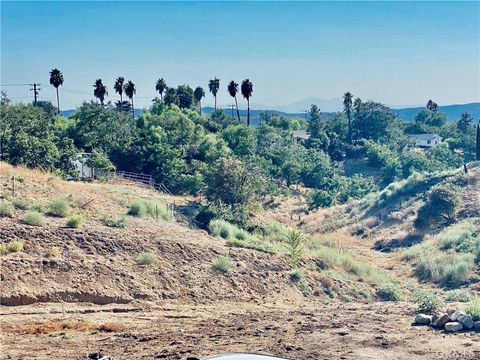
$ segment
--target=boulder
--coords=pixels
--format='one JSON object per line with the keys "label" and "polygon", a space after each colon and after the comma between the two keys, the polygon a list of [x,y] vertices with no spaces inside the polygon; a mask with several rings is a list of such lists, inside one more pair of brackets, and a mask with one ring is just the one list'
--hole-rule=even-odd
{"label": "boulder", "polygon": [[480,321],[475,321],[474,324],[474,329],[476,332],[480,332]]}
{"label": "boulder", "polygon": [[457,321],[459,316],[466,315],[463,311],[459,310],[457,310],[450,315],[450,319],[452,322],[456,322]]}
{"label": "boulder", "polygon": [[474,322],[471,316],[469,315],[460,315],[459,317],[458,315],[457,321],[461,323],[464,329],[470,330],[471,329],[474,327]]}
{"label": "boulder", "polygon": [[461,323],[457,322],[449,322],[445,324],[445,329],[447,332],[451,332],[460,331],[463,329],[463,325]]}
{"label": "boulder", "polygon": [[449,315],[446,313],[438,313],[433,316],[431,325],[436,328],[440,328],[438,329],[444,328],[445,324],[450,321],[449,319]]}
{"label": "boulder", "polygon": [[432,316],[423,314],[419,314],[417,315],[416,315],[414,323],[418,325],[428,325],[430,324],[432,320]]}

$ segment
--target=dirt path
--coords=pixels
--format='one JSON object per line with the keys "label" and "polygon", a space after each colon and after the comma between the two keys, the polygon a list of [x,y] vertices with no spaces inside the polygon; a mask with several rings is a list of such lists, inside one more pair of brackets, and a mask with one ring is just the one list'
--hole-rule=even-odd
{"label": "dirt path", "polygon": [[[115,359],[174,359],[201,358],[205,356],[230,352],[251,352],[271,354],[296,359],[430,359],[448,358],[478,359],[480,355],[480,334],[470,333],[446,335],[425,327],[412,327],[408,321],[412,319],[410,306],[404,303],[342,304],[325,305],[313,302],[306,302],[300,306],[272,304],[257,305],[225,302],[214,305],[197,306],[172,304],[103,306],[66,304],[63,310],[70,313],[62,315],[62,304],[39,304],[1,309],[2,330],[1,335],[2,359],[48,359],[52,358],[85,359],[90,352],[100,352],[111,356]],[[40,331],[24,326],[33,323],[48,324],[55,320],[62,321],[100,324],[121,323],[124,327],[120,332],[92,334],[92,331],[67,330],[67,340],[61,336],[51,337],[48,333],[32,334],[21,334],[28,328],[28,332]]]}

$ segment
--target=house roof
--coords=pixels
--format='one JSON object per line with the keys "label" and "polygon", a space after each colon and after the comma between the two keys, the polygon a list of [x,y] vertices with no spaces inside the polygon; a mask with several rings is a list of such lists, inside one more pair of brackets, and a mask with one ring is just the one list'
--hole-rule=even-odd
{"label": "house roof", "polygon": [[303,139],[307,140],[308,139],[310,138],[310,134],[309,133],[308,135],[306,130],[293,130],[291,133],[294,138]]}
{"label": "house roof", "polygon": [[443,139],[440,135],[436,134],[411,134],[408,136],[417,140],[432,140],[436,138],[441,140]]}

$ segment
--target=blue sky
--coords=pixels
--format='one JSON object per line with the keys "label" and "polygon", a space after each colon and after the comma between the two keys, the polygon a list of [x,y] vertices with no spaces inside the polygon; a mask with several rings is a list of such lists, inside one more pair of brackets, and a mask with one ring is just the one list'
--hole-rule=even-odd
{"label": "blue sky", "polygon": [[[64,73],[65,83],[61,93],[61,108],[72,108],[82,100],[92,98],[92,85],[96,78],[102,78],[109,89],[109,100],[116,100],[112,85],[118,75],[137,83],[137,106],[146,106],[155,95],[154,82],[158,77],[164,77],[169,85],[188,84],[207,88],[207,81],[215,76],[221,79],[220,104],[231,104],[225,88],[228,81],[250,78],[254,85],[253,103],[271,105],[285,105],[307,97],[338,98],[347,90],[364,99],[374,99],[390,105],[407,105],[424,104],[430,97],[440,104],[475,102],[480,100],[480,2],[175,2],[1,2],[1,84],[38,82],[42,84],[40,98],[54,100],[54,90],[48,83],[48,71],[56,66]],[[31,94],[28,87],[7,87],[8,94],[17,101],[28,101]],[[208,94],[203,104],[213,104],[212,97]]]}

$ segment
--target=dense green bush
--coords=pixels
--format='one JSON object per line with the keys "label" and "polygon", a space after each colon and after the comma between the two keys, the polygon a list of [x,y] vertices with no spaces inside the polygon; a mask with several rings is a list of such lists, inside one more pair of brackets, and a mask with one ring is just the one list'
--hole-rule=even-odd
{"label": "dense green bush", "polygon": [[105,218],[101,220],[103,224],[104,225],[108,227],[119,228],[125,228],[126,224],[126,220],[122,218],[123,219],[117,219]]}
{"label": "dense green bush", "polygon": [[433,293],[429,292],[418,292],[415,298],[415,302],[417,306],[416,313],[421,313],[432,314],[438,312],[444,305],[443,301]]}
{"label": "dense green bush", "polygon": [[156,262],[157,260],[158,259],[156,254],[146,251],[148,252],[144,252],[140,253],[137,259],[137,264],[143,266],[151,265],[152,264]]}
{"label": "dense green bush", "polygon": [[444,220],[449,221],[453,220],[460,207],[460,196],[461,190],[459,187],[452,184],[440,184],[431,188],[427,195],[424,205],[418,210],[417,217],[415,221],[415,226],[418,228],[424,228],[429,227],[432,223]]}
{"label": "dense green bush", "polygon": [[209,222],[209,229],[210,233],[212,236],[221,237],[224,239],[228,239],[232,237],[234,232],[235,231],[240,229],[236,228],[231,224],[223,220],[219,219],[216,219]]}
{"label": "dense green bush", "polygon": [[469,315],[471,316],[474,321],[480,321],[480,297],[477,297],[471,301],[465,308],[465,312]]}
{"label": "dense green bush", "polygon": [[14,207],[21,210],[26,210],[30,209],[31,205],[28,199],[22,198],[15,198],[12,203],[13,203]]}
{"label": "dense green bush", "polygon": [[62,198],[56,198],[49,204],[48,209],[48,214],[52,216],[60,217],[64,217],[67,216],[70,204],[69,203],[66,199]]}
{"label": "dense green bush", "polygon": [[66,220],[66,226],[69,228],[78,228],[84,222],[84,218],[82,215],[78,214],[71,214]]}
{"label": "dense green bush", "polygon": [[377,290],[377,296],[383,301],[398,301],[401,299],[400,292],[397,286],[391,283],[383,286],[378,289]]}
{"label": "dense green bush", "polygon": [[11,217],[13,213],[13,208],[14,210],[12,203],[6,200],[1,200],[0,203],[0,217]]}
{"label": "dense green bush", "polygon": [[28,225],[37,226],[43,226],[45,223],[45,219],[44,215],[36,211],[30,210],[32,211],[27,211],[22,218],[22,222]]}
{"label": "dense green bush", "polygon": [[230,271],[232,267],[232,264],[229,258],[224,256],[220,256],[213,262],[212,266],[213,268],[216,272],[224,274]]}

